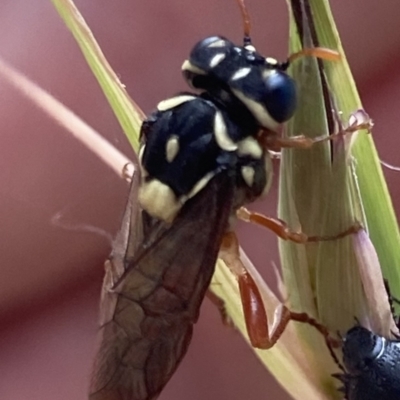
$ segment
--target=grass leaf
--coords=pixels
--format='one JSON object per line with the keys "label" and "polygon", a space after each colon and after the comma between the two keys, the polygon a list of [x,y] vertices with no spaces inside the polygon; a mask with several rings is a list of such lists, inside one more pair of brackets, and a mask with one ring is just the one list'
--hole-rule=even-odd
{"label": "grass leaf", "polygon": [[84,19],[71,0],[51,0],[55,7],[76,40],[87,62],[103,91],[119,122],[123,130],[135,151],[137,152],[139,147],[139,134],[141,123],[144,117],[138,106],[129,96],[126,91],[124,86],[120,81],[106,59]]}

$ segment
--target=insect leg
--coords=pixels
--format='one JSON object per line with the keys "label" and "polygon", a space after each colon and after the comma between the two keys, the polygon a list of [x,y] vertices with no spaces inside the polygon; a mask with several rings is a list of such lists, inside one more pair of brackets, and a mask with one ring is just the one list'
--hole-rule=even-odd
{"label": "insect leg", "polygon": [[233,232],[227,232],[224,236],[220,249],[219,256],[225,263],[231,271],[237,277],[240,292],[246,327],[252,346],[258,348],[264,348],[269,335],[268,326],[268,322],[264,305],[259,291],[254,281],[244,266],[240,259],[238,239]]}
{"label": "insect leg", "polygon": [[357,232],[363,227],[358,223],[356,223],[344,231],[332,236],[308,236],[302,232],[291,231],[285,222],[279,219],[271,217],[255,212],[250,211],[244,207],[239,208],[236,213],[238,218],[246,222],[250,222],[264,227],[270,230],[283,240],[288,240],[302,244],[312,242],[336,240]]}
{"label": "insect leg", "polygon": [[291,231],[285,222],[277,218],[269,217],[259,213],[250,211],[246,207],[242,207],[237,210],[236,215],[238,218],[246,222],[256,223],[254,224],[260,225],[270,230],[276,234],[280,238],[285,240],[289,240],[298,243],[306,243],[308,239],[307,235],[301,232]]}
{"label": "insect leg", "polygon": [[338,362],[337,358],[333,350],[338,344],[330,337],[328,329],[306,313],[298,313],[290,311],[284,304],[280,304],[275,310],[271,330],[269,328],[268,319],[261,295],[257,286],[253,279],[244,266],[240,258],[238,240],[236,236],[233,232],[227,232],[223,239],[219,256],[226,264],[237,278],[239,287],[246,326],[250,341],[253,347],[264,349],[268,349],[273,347],[283,333],[290,320],[309,324],[318,330],[324,337],[333,358]]}
{"label": "insect leg", "polygon": [[[390,308],[396,327],[400,330],[400,315],[396,313],[395,309],[394,304],[400,305],[400,300],[392,295],[389,283],[387,279],[384,279],[384,284],[388,297]],[[392,335],[399,341],[400,337],[399,333],[391,331]]]}
{"label": "insect leg", "polygon": [[[342,126],[335,132],[327,136],[326,135],[314,137],[313,138],[302,135],[287,137],[282,137],[275,133],[266,130],[260,132],[258,140],[261,145],[269,149],[277,151],[283,148],[309,149],[317,143],[320,143],[334,140],[340,137],[346,137],[358,131],[363,130],[370,132],[373,126],[373,122],[365,111],[361,110],[358,110],[350,116],[348,123],[344,127]],[[341,125],[340,120],[337,124]]]}

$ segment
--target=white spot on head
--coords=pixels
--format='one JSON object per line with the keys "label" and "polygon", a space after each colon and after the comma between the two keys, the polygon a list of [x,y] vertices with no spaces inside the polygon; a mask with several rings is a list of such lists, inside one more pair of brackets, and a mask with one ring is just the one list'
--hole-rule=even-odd
{"label": "white spot on head", "polygon": [[175,194],[169,186],[156,179],[152,179],[150,182],[142,182],[139,188],[138,198],[140,206],[152,216],[167,222],[172,222],[183,205],[177,198]]}
{"label": "white spot on head", "polygon": [[241,79],[245,77],[251,72],[251,68],[249,67],[244,67],[246,68],[241,68],[234,73],[231,77],[230,80],[232,81]]}
{"label": "white spot on head", "polygon": [[248,187],[252,188],[254,181],[255,171],[253,167],[249,166],[242,166],[241,169],[241,174],[244,180]]}
{"label": "white spot on head", "polygon": [[278,61],[275,59],[270,57],[266,57],[265,60],[267,64],[274,65],[278,65]]}
{"label": "white spot on head", "polygon": [[235,151],[237,148],[237,144],[233,142],[228,133],[227,128],[225,123],[221,111],[216,111],[214,119],[214,135],[217,143],[220,148],[227,151]]}
{"label": "white spot on head", "polygon": [[218,39],[220,40],[217,40],[208,45],[209,48],[224,47],[226,46],[226,41],[222,39]]}
{"label": "white spot on head", "polygon": [[174,160],[179,151],[179,137],[176,135],[171,135],[171,137],[167,140],[166,147],[166,160],[170,163]]}
{"label": "white spot on head", "polygon": [[215,68],[219,63],[225,59],[226,55],[225,53],[219,53],[215,55],[214,55],[211,60],[209,64],[210,69],[211,68]]}
{"label": "white spot on head", "polygon": [[196,98],[195,96],[185,95],[179,95],[162,101],[157,105],[157,109],[162,112],[167,110],[172,109],[186,102],[194,100]]}
{"label": "white spot on head", "polygon": [[237,98],[243,103],[256,119],[261,126],[268,129],[273,130],[271,131],[276,131],[280,125],[277,121],[274,120],[263,105],[247,97],[241,92],[232,88],[232,91]]}
{"label": "white spot on head", "polygon": [[255,138],[251,137],[248,137],[244,139],[237,143],[238,147],[238,151],[237,152],[239,156],[249,156],[253,158],[254,159],[261,159],[262,155],[263,155],[263,151],[260,144],[259,144]]}
{"label": "white spot on head", "polygon": [[185,60],[181,68],[182,71],[188,71],[198,75],[205,75],[208,73],[206,72],[200,68],[192,64],[189,60]]}

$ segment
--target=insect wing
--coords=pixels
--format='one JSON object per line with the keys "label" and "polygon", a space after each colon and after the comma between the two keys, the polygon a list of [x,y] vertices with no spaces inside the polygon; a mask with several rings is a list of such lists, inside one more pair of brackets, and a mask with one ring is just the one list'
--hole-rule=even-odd
{"label": "insect wing", "polygon": [[103,307],[107,297],[113,308],[113,313],[103,314],[104,319],[101,329],[101,344],[95,366],[91,387],[90,400],[144,400],[155,399],[172,375],[186,352],[192,335],[193,324],[197,321],[200,306],[213,274],[216,260],[223,235],[227,227],[229,217],[231,213],[234,194],[234,174],[225,171],[216,175],[203,190],[186,203],[172,224],[167,228],[154,225],[155,238],[150,230],[144,243],[151,243],[151,246],[142,246],[133,260],[128,259],[122,276],[103,298]]}

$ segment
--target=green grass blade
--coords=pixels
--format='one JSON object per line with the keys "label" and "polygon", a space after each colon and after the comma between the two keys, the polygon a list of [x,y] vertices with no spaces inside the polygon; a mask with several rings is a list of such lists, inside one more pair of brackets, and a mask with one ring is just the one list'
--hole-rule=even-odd
{"label": "green grass blade", "polygon": [[51,0],[62,19],[73,35],[79,46],[88,64],[98,81],[123,130],[135,151],[138,151],[139,145],[139,134],[141,123],[143,116],[139,108],[128,95],[123,85],[119,80],[107,61],[88,26],[85,22],[83,17],[75,6],[72,0]]}
{"label": "green grass blade", "polygon": [[[373,142],[373,136],[361,134],[357,138],[353,147],[352,152],[357,161],[354,169],[358,178],[359,188],[368,225],[369,233],[378,255],[384,276],[390,283],[391,290],[395,293],[400,293],[400,236],[397,222],[392,203],[376,149]],[[343,117],[345,121],[351,113],[362,106],[349,66],[344,56],[344,51],[333,19],[328,0],[310,0],[309,2],[315,16],[316,29],[322,44],[329,48],[337,49],[343,56],[343,61],[334,66],[334,63],[326,63],[326,69],[329,75],[331,84],[336,94],[336,98],[339,109],[343,112]]]}
{"label": "green grass blade", "polygon": [[[398,284],[399,234],[391,203],[371,135],[361,130],[357,135],[341,137],[332,142],[319,143],[309,149],[287,149],[282,152],[280,187],[279,215],[293,229],[300,229],[310,236],[331,237],[347,230],[358,222],[368,228],[384,272],[395,292]],[[354,317],[359,316],[362,322],[366,319],[377,321],[383,329],[375,332],[381,332],[390,325],[381,322],[386,320],[388,305],[382,284],[374,295],[368,292],[372,285],[367,272],[371,272],[379,280],[379,265],[366,255],[372,254],[374,248],[364,249],[366,240],[360,240],[360,233],[333,240],[302,245],[280,242],[281,260],[285,284],[289,295],[289,304],[296,310],[307,313],[317,318],[333,332],[344,332],[354,325]],[[299,106],[294,117],[288,126],[288,136],[304,134],[309,137],[326,136],[348,124],[349,118],[355,111],[362,108],[329,8],[328,2],[324,0],[289,0],[292,13],[290,44],[291,52],[297,52],[303,47],[323,46],[340,52],[343,58],[340,62],[320,61],[305,56],[291,65],[291,72],[298,85],[299,93]],[[329,364],[325,348],[315,349],[312,356],[321,373],[321,386],[326,382],[326,376],[336,371]],[[299,327],[299,332],[305,340],[303,346],[311,347],[318,336]],[[332,385],[325,390],[334,399],[339,395]],[[368,302],[368,296],[373,296],[375,301]],[[376,310],[371,304],[377,305]]]}

